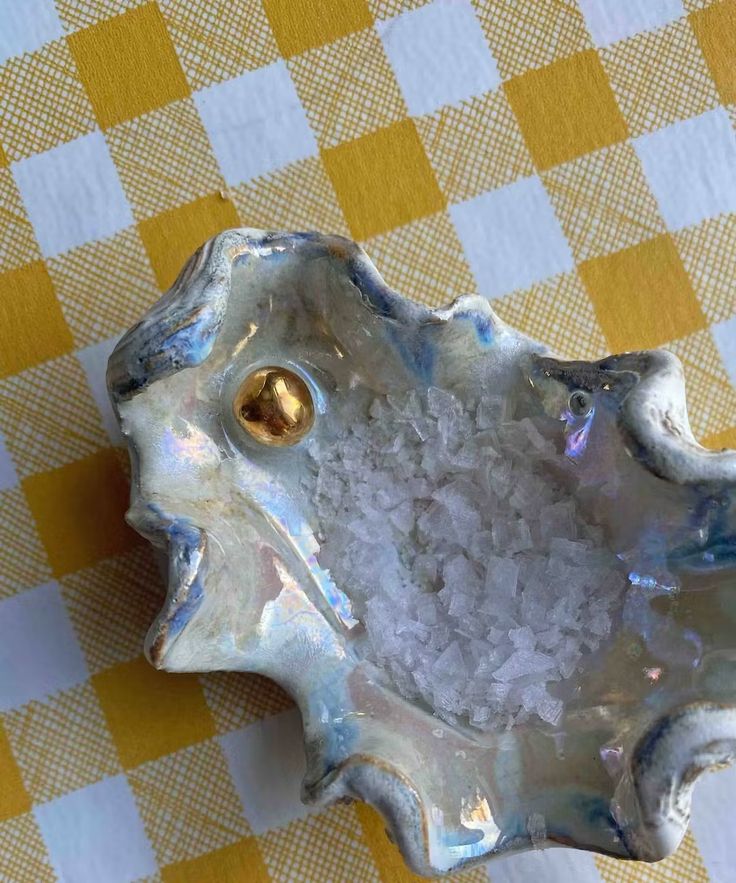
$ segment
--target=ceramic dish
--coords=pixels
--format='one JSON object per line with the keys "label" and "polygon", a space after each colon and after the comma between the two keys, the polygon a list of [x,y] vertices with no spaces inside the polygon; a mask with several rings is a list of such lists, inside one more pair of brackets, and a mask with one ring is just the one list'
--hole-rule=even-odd
{"label": "ceramic dish", "polygon": [[[502,323],[480,297],[463,297],[444,310],[431,310],[389,291],[361,248],[339,237],[242,230],[224,232],[195,253],[172,288],[120,342],[109,361],[108,386],[134,465],[129,523],[169,555],[169,596],[148,637],[146,651],[153,665],[171,671],[239,670],[266,674],[291,693],[302,713],[308,771],[302,788],[305,801],[325,803],[348,797],[368,801],[382,813],[409,866],[423,875],[442,873],[493,855],[532,847],[563,845],[653,862],[675,850],[688,825],[691,789],[700,771],[732,761],[736,745],[736,452],[704,450],[688,429],[681,364],[665,351],[629,353],[595,362],[564,361]],[[555,726],[533,717],[512,727],[482,730],[440,719],[425,703],[408,700],[360,649],[361,623],[353,616],[351,584],[336,585],[321,566],[310,501],[300,489],[310,442],[326,443],[343,422],[361,420],[351,402],[362,389],[380,394],[435,387],[462,395],[469,378],[480,376],[502,397],[526,396],[529,408],[558,420],[561,456],[598,492],[592,499],[610,547],[624,562],[632,600],[613,634],[574,676],[562,716]],[[264,387],[262,371],[284,395],[280,417],[258,400],[256,410],[243,410]],[[571,429],[570,402],[582,392],[586,403]]]}

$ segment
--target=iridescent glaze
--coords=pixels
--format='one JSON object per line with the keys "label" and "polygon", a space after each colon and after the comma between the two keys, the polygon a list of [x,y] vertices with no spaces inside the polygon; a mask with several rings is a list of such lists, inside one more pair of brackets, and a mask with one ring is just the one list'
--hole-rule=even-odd
{"label": "iridescent glaze", "polygon": [[[387,289],[361,248],[342,238],[236,230],[214,238],[192,258],[169,293],[122,339],[109,361],[108,384],[134,462],[130,523],[170,555],[168,600],[148,636],[146,651],[154,666],[172,671],[242,670],[268,675],[292,693],[302,712],[308,766],[303,799],[323,803],[346,797],[365,799],[381,810],[409,865],[430,875],[511,850],[562,844],[651,862],[675,850],[687,826],[691,787],[701,770],[732,761],[736,748],[736,452],[708,452],[697,444],[687,424],[681,366],[665,352],[629,353],[595,363],[563,361],[500,321],[483,298],[466,297],[439,311],[409,302]],[[397,694],[386,674],[360,656],[354,643],[362,625],[351,615],[350,586],[339,586],[319,567],[311,506],[300,490],[305,445],[273,446],[246,431],[234,406],[245,380],[264,367],[281,367],[303,381],[315,413],[306,433],[327,441],[342,422],[356,419],[355,394],[440,386],[461,394],[468,377],[481,373],[499,395],[524,396],[529,408],[559,418],[562,463],[576,470],[586,506],[603,525],[631,583],[620,630],[575,682],[559,727],[530,722],[501,733],[451,726]]]}

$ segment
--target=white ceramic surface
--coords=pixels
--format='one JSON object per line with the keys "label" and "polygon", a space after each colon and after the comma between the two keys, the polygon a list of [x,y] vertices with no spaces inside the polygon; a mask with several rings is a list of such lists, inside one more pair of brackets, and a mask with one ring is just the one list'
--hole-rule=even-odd
{"label": "white ceramic surface", "polygon": [[[691,788],[700,770],[733,760],[736,747],[736,452],[708,452],[697,444],[688,427],[681,367],[667,352],[628,353],[595,363],[559,361],[542,346],[503,324],[481,297],[462,298],[446,309],[432,311],[389,291],[360,247],[338,237],[243,230],[222,233],[194,255],[169,293],[124,337],[109,360],[108,385],[134,463],[130,523],[170,556],[169,597],[148,638],[147,652],[154,665],[172,671],[227,669],[259,672],[276,680],[295,697],[303,718],[308,770],[303,789],[305,801],[327,802],[348,796],[367,800],[382,812],[409,865],[422,874],[440,873],[497,853],[562,843],[627,858],[658,860],[676,848],[687,826]],[[379,392],[436,385],[461,394],[468,377],[480,377],[502,395],[527,395],[529,407],[561,418],[572,390],[585,389],[594,401],[572,456],[587,486],[601,489],[590,504],[638,583],[639,608],[580,679],[558,727],[530,722],[506,732],[481,733],[449,725],[397,694],[386,675],[357,654],[349,586],[336,586],[319,566],[310,505],[298,492],[306,441],[284,449],[260,445],[238,425],[231,405],[245,377],[263,365],[282,365],[305,379],[316,405],[315,436],[327,443],[337,421],[356,418],[351,403],[356,388]],[[662,566],[677,577],[678,592],[645,594]],[[654,665],[665,673],[655,681],[641,675]]]}

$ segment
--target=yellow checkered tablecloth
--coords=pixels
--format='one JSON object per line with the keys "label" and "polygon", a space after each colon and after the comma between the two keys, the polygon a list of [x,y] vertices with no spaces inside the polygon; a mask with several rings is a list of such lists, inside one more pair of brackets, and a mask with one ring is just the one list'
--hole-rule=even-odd
{"label": "yellow checkered tablecloth", "polygon": [[[126,460],[104,391],[104,363],[118,335],[159,297],[193,249],[222,228],[239,225],[335,232],[360,240],[393,287],[433,305],[472,291],[486,295],[503,318],[568,355],[595,357],[611,350],[667,346],[685,363],[694,432],[712,446],[736,445],[736,0],[409,0],[0,0],[0,879],[10,881],[379,881],[409,881],[374,812],[361,804],[309,811],[297,799],[302,762],[298,714],[287,697],[265,680],[244,675],[172,676],[156,672],[141,658],[142,637],[160,602],[160,579],[147,546],[121,521],[127,498]],[[563,849],[505,859],[458,876],[466,881],[733,881],[734,772],[711,777],[696,792],[694,827],[677,855],[657,867],[634,866]]]}

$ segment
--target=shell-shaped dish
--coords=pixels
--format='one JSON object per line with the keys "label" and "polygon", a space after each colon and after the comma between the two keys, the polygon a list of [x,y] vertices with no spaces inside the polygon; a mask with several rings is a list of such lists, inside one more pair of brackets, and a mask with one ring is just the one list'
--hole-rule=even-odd
{"label": "shell-shaped dish", "polygon": [[[563,361],[500,321],[483,298],[465,297],[438,311],[408,301],[388,289],[361,248],[339,237],[242,230],[224,232],[195,253],[170,291],[119,343],[108,364],[108,386],[134,464],[129,522],[170,556],[168,598],[148,637],[146,651],[153,665],[171,671],[241,670],[270,676],[292,694],[302,713],[308,770],[303,787],[304,800],[325,803],[349,796],[368,801],[381,812],[410,867],[431,876],[508,851],[559,844],[653,862],[675,850],[687,827],[692,786],[700,771],[732,761],[736,746],[736,451],[708,452],[694,440],[687,421],[682,372],[677,358],[664,352],[627,353],[597,362]],[[473,382],[558,421],[563,462],[572,466],[605,533],[629,580],[626,613],[614,632],[575,675],[561,717],[553,725],[533,716],[510,727],[477,729],[402,695],[385,672],[361,650],[362,625],[353,614],[351,577],[339,585],[322,566],[312,503],[302,486],[311,444],[329,445],[335,433],[364,419],[360,396],[444,388],[461,400]],[[588,403],[571,433],[568,403],[582,391]],[[267,392],[251,378],[269,367],[281,372]]]}

